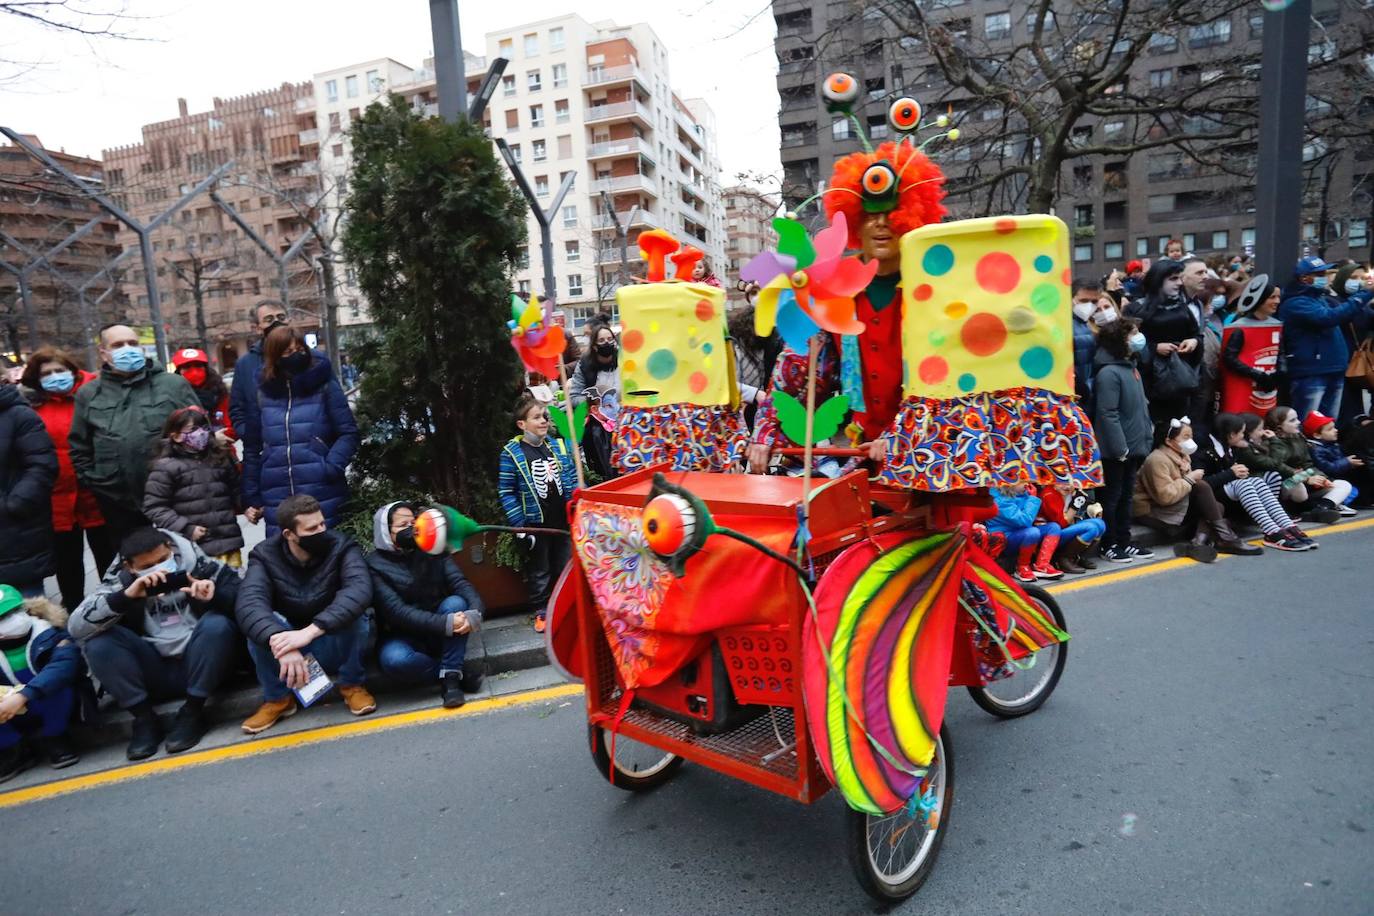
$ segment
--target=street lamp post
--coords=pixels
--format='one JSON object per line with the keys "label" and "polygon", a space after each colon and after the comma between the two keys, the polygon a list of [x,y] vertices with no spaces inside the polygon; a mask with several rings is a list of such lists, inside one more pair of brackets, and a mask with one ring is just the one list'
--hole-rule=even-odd
{"label": "street lamp post", "polygon": [[1255,197],[1256,226],[1255,259],[1257,268],[1266,271],[1273,282],[1281,286],[1289,280],[1297,256],[1300,237],[1302,184],[1300,180],[1306,111],[1306,88],[1311,0],[1295,0],[1285,8],[1264,13],[1259,95],[1260,109]]}
{"label": "street lamp post", "polygon": [[457,0],[429,0],[439,114],[446,122],[455,123],[464,118],[467,112],[465,67],[462,48]]}
{"label": "street lamp post", "polygon": [[575,171],[569,171],[564,178],[547,211],[542,208],[508,145],[504,139],[496,139],[496,145],[526,200],[540,228],[542,261],[544,285],[544,300],[554,301],[556,289],[553,268],[553,253],[551,233],[552,219],[558,212],[575,179]]}

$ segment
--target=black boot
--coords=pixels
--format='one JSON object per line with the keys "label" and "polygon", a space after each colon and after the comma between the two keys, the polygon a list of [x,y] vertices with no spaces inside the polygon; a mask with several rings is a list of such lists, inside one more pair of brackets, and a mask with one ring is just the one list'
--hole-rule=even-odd
{"label": "black boot", "polygon": [[1335,523],[1341,520],[1341,514],[1333,502],[1324,498],[1319,498],[1313,501],[1312,507],[1307,514],[1308,520],[1329,524]]}
{"label": "black boot", "polygon": [[463,672],[448,671],[441,680],[441,687],[442,705],[446,708],[457,708],[463,706],[466,701],[462,685],[463,677]]}
{"label": "black boot", "polygon": [[479,691],[484,679],[484,672],[482,667],[470,664],[464,665],[462,680],[462,687],[465,693],[473,694]]}
{"label": "black boot", "polygon": [[33,758],[25,742],[21,740],[18,744],[0,751],[0,783],[6,782],[33,766]]}
{"label": "black boot", "polygon": [[1243,556],[1253,556],[1263,554],[1263,549],[1258,546],[1251,545],[1238,536],[1224,517],[1213,522],[1206,523],[1211,529],[1217,550],[1222,553]]}
{"label": "black boot", "polygon": [[1199,523],[1197,530],[1191,541],[1185,544],[1176,544],[1173,549],[1176,556],[1189,558],[1202,563],[1214,563],[1218,552],[1207,532],[1207,526],[1203,523]]}
{"label": "black boot", "polygon": [[49,765],[54,769],[62,769],[73,765],[81,759],[66,735],[60,735],[41,739],[41,745],[45,752]]}
{"label": "black boot", "polygon": [[157,753],[163,737],[163,730],[155,713],[134,716],[131,739],[126,752],[127,760],[134,761],[145,759]]}
{"label": "black boot", "polygon": [[194,747],[204,736],[206,728],[201,706],[188,703],[177,712],[166,741],[166,749],[169,754],[179,753]]}

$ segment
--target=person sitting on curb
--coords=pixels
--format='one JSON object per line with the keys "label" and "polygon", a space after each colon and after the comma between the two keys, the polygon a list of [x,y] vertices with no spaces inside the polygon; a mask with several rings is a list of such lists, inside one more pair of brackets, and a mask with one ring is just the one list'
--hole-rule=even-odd
{"label": "person sitting on curb", "polygon": [[1041,499],[1033,494],[1025,483],[992,488],[992,495],[999,513],[987,522],[988,531],[1004,533],[1006,540],[1006,548],[1017,551],[1015,557],[1014,578],[1019,582],[1032,583],[1039,579],[1060,579],[1064,574],[1050,563],[1060,541],[1060,526],[1053,523],[1035,524],[1041,505]]}
{"label": "person sitting on curb", "polygon": [[360,716],[375,711],[376,701],[366,688],[363,658],[369,628],[364,613],[373,597],[371,577],[360,547],[345,535],[327,529],[321,505],[313,496],[299,493],[285,498],[276,509],[281,532],[259,543],[251,552],[235,611],[264,693],[264,703],[241,725],[245,734],[259,734],[298,710],[292,691],[301,689],[310,681],[308,652],[327,675],[336,675],[340,693],[352,714]]}
{"label": "person sitting on curb", "polygon": [[134,719],[127,759],[140,760],[156,754],[164,734],[152,703],[184,695],[185,701],[176,715],[166,741],[167,753],[178,753],[195,746],[205,734],[204,705],[231,671],[240,637],[232,616],[239,585],[237,574],[223,563],[206,557],[190,540],[166,530],[145,527],[134,529],[121,540],[118,559],[95,592],[86,598],[71,615],[69,631],[81,646],[93,676]]}
{"label": "person sitting on curb", "polygon": [[1068,574],[1082,574],[1097,565],[1088,557],[1106,531],[1106,524],[1101,518],[1101,507],[1083,491],[1069,486],[1054,485],[1041,488],[1041,506],[1038,521],[1054,523],[1060,527],[1060,543],[1052,561],[1056,568]]}
{"label": "person sitting on curb", "polygon": [[7,781],[32,765],[34,758],[30,741],[37,741],[55,770],[75,764],[79,759],[66,737],[79,685],[84,675],[79,649],[66,632],[67,613],[63,608],[43,598],[25,600],[16,587],[0,584],[0,783]]}
{"label": "person sitting on curb", "polygon": [[483,674],[477,664],[465,664],[468,637],[481,626],[483,607],[480,596],[450,556],[433,556],[417,549],[414,536],[415,506],[407,502],[395,502],[378,509],[374,518],[374,552],[366,558],[371,573],[379,633],[379,665],[385,674],[410,683],[439,682],[443,707],[456,708],[465,704],[465,694],[479,690]]}
{"label": "person sitting on curb", "polygon": [[1371,508],[1371,498],[1374,494],[1374,479],[1371,475],[1370,467],[1360,455],[1347,453],[1340,443],[1336,420],[1312,410],[1303,421],[1302,428],[1307,438],[1313,462],[1323,475],[1330,479],[1346,478],[1351,481],[1353,493],[1350,505],[1356,508]]}

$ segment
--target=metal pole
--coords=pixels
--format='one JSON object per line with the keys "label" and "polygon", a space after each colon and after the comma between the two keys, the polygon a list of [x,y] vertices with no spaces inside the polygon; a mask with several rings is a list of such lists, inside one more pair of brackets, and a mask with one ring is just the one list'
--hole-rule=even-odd
{"label": "metal pole", "polygon": [[153,326],[158,362],[167,364],[169,355],[157,281],[156,271],[150,235],[147,229],[139,228],[138,232],[139,244],[148,295],[150,319]]}
{"label": "metal pole", "polygon": [[509,62],[506,58],[496,57],[489,63],[488,71],[470,105],[468,113],[468,119],[476,124],[480,122],[490,99]]}
{"label": "metal pole", "polygon": [[1281,286],[1288,282],[1298,255],[1300,238],[1302,181],[1297,180],[1302,170],[1302,162],[1311,0],[1295,0],[1286,9],[1264,13],[1259,95],[1258,165],[1255,191],[1256,229],[1255,256],[1257,269],[1267,272],[1273,282]]}
{"label": "metal pole", "polygon": [[447,122],[456,123],[464,118],[467,112],[465,68],[461,40],[457,0],[430,0],[429,4],[434,52],[436,83],[440,116]]}
{"label": "metal pole", "polygon": [[546,302],[555,299],[556,286],[553,271],[553,258],[551,228],[552,221],[575,182],[576,173],[571,171],[565,176],[548,210],[541,208],[533,191],[504,139],[496,139],[496,145],[527,202],[540,227],[542,263],[545,289],[544,298]]}
{"label": "metal pole", "polygon": [[25,317],[27,342],[30,352],[38,348],[38,336],[35,310],[33,306],[31,292],[28,279],[28,269],[18,273],[19,291]]}

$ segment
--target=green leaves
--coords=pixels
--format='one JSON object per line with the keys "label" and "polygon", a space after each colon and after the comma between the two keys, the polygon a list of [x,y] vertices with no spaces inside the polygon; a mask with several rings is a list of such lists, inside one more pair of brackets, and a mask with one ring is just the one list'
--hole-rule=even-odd
{"label": "green leaves", "polygon": [[[771,395],[773,405],[783,432],[795,445],[805,447],[806,411],[805,405],[785,391],[774,390]],[[844,422],[848,409],[848,399],[843,395],[835,395],[817,407],[813,427],[813,436],[811,444],[829,439],[839,431]]]}
{"label": "green leaves", "polygon": [[588,402],[584,401],[574,406],[573,410],[576,429],[569,431],[568,426],[569,421],[565,407],[561,402],[550,405],[549,410],[551,420],[563,439],[568,442],[580,442],[584,431],[588,408]]}

